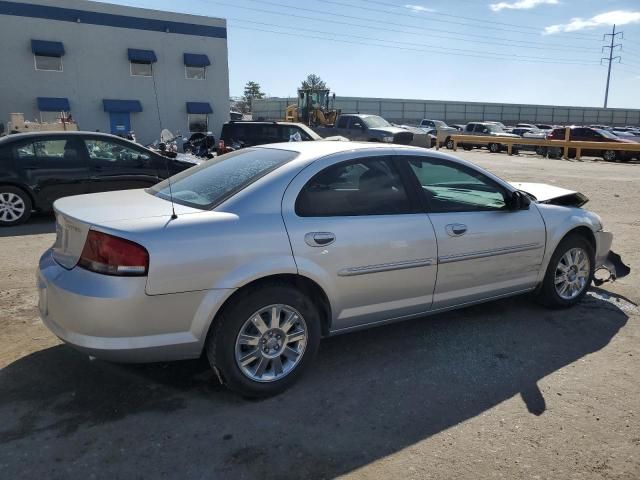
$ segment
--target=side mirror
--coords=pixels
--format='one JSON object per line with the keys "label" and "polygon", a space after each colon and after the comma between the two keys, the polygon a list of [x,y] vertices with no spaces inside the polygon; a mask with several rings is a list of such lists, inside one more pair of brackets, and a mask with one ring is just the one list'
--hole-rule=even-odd
{"label": "side mirror", "polygon": [[531,201],[529,196],[524,192],[520,191],[516,191],[511,194],[508,207],[510,211],[528,210],[530,206]]}

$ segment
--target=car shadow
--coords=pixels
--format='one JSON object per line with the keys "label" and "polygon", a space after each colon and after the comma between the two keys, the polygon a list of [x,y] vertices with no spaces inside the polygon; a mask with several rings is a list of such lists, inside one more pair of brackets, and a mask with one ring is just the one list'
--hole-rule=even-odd
{"label": "car shadow", "polygon": [[121,365],[90,359],[68,347],[59,345],[21,358],[0,371],[0,468],[6,478],[62,475],[66,478],[86,478],[94,471],[106,478],[175,476],[182,478],[334,478],[387,456],[478,415],[515,395],[523,399],[522,415],[545,415],[546,401],[536,382],[607,345],[626,323],[629,316],[615,302],[591,295],[571,310],[551,311],[519,298],[490,303],[454,312],[324,339],[316,363],[296,386],[279,396],[261,401],[245,400],[221,387],[204,359],[163,364]]}
{"label": "car shadow", "polygon": [[51,213],[35,213],[26,223],[8,227],[0,227],[0,238],[5,237],[10,237],[35,235],[51,233],[55,233],[56,229],[55,222],[55,216]]}

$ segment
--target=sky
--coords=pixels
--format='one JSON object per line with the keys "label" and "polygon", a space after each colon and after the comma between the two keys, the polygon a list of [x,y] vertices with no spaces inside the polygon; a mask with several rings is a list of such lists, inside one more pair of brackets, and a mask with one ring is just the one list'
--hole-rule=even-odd
{"label": "sky", "polygon": [[178,0],[106,0],[110,3],[224,18],[228,20],[228,45],[231,96],[240,96],[247,81],[256,81],[269,96],[294,96],[302,80],[310,73],[318,74],[338,96],[352,96],[461,101],[480,101],[602,107],[608,64],[600,59],[609,53],[603,46],[609,44],[613,23],[623,35],[616,36],[614,56],[621,56],[621,63],[613,64],[608,107],[640,108],[640,0]]}

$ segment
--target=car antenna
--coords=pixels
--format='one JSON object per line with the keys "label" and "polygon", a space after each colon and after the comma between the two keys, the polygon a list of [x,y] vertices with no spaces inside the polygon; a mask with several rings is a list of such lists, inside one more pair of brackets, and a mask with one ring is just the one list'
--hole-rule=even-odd
{"label": "car antenna", "polygon": [[[167,174],[167,178],[169,190],[172,213],[170,219],[173,220],[177,219],[178,217],[175,211],[175,207],[172,190],[171,177],[168,161],[168,157],[163,151],[163,155],[165,159],[165,167]],[[153,64],[151,64],[153,84],[156,103],[157,113],[162,137],[162,133],[163,129],[161,117],[155,76],[153,70]],[[162,144],[162,138],[160,140]],[[166,149],[166,143],[165,146]]]}

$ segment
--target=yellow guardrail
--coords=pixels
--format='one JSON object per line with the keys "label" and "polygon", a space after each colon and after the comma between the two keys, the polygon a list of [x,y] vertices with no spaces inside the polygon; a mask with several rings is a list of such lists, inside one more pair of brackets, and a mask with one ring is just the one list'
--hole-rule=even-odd
{"label": "yellow guardrail", "polygon": [[554,147],[562,149],[562,158],[569,159],[569,149],[576,149],[576,158],[580,159],[582,150],[615,151],[640,152],[640,143],[597,142],[579,141],[573,141],[569,140],[570,129],[567,127],[564,140],[555,140],[523,138],[492,136],[482,136],[458,134],[448,135],[444,132],[438,131],[436,145],[436,149],[440,149],[440,145],[447,138],[453,139],[453,151],[456,151],[459,143],[483,144],[488,145],[494,143],[506,146],[508,154],[512,156],[514,146],[533,146]]}

